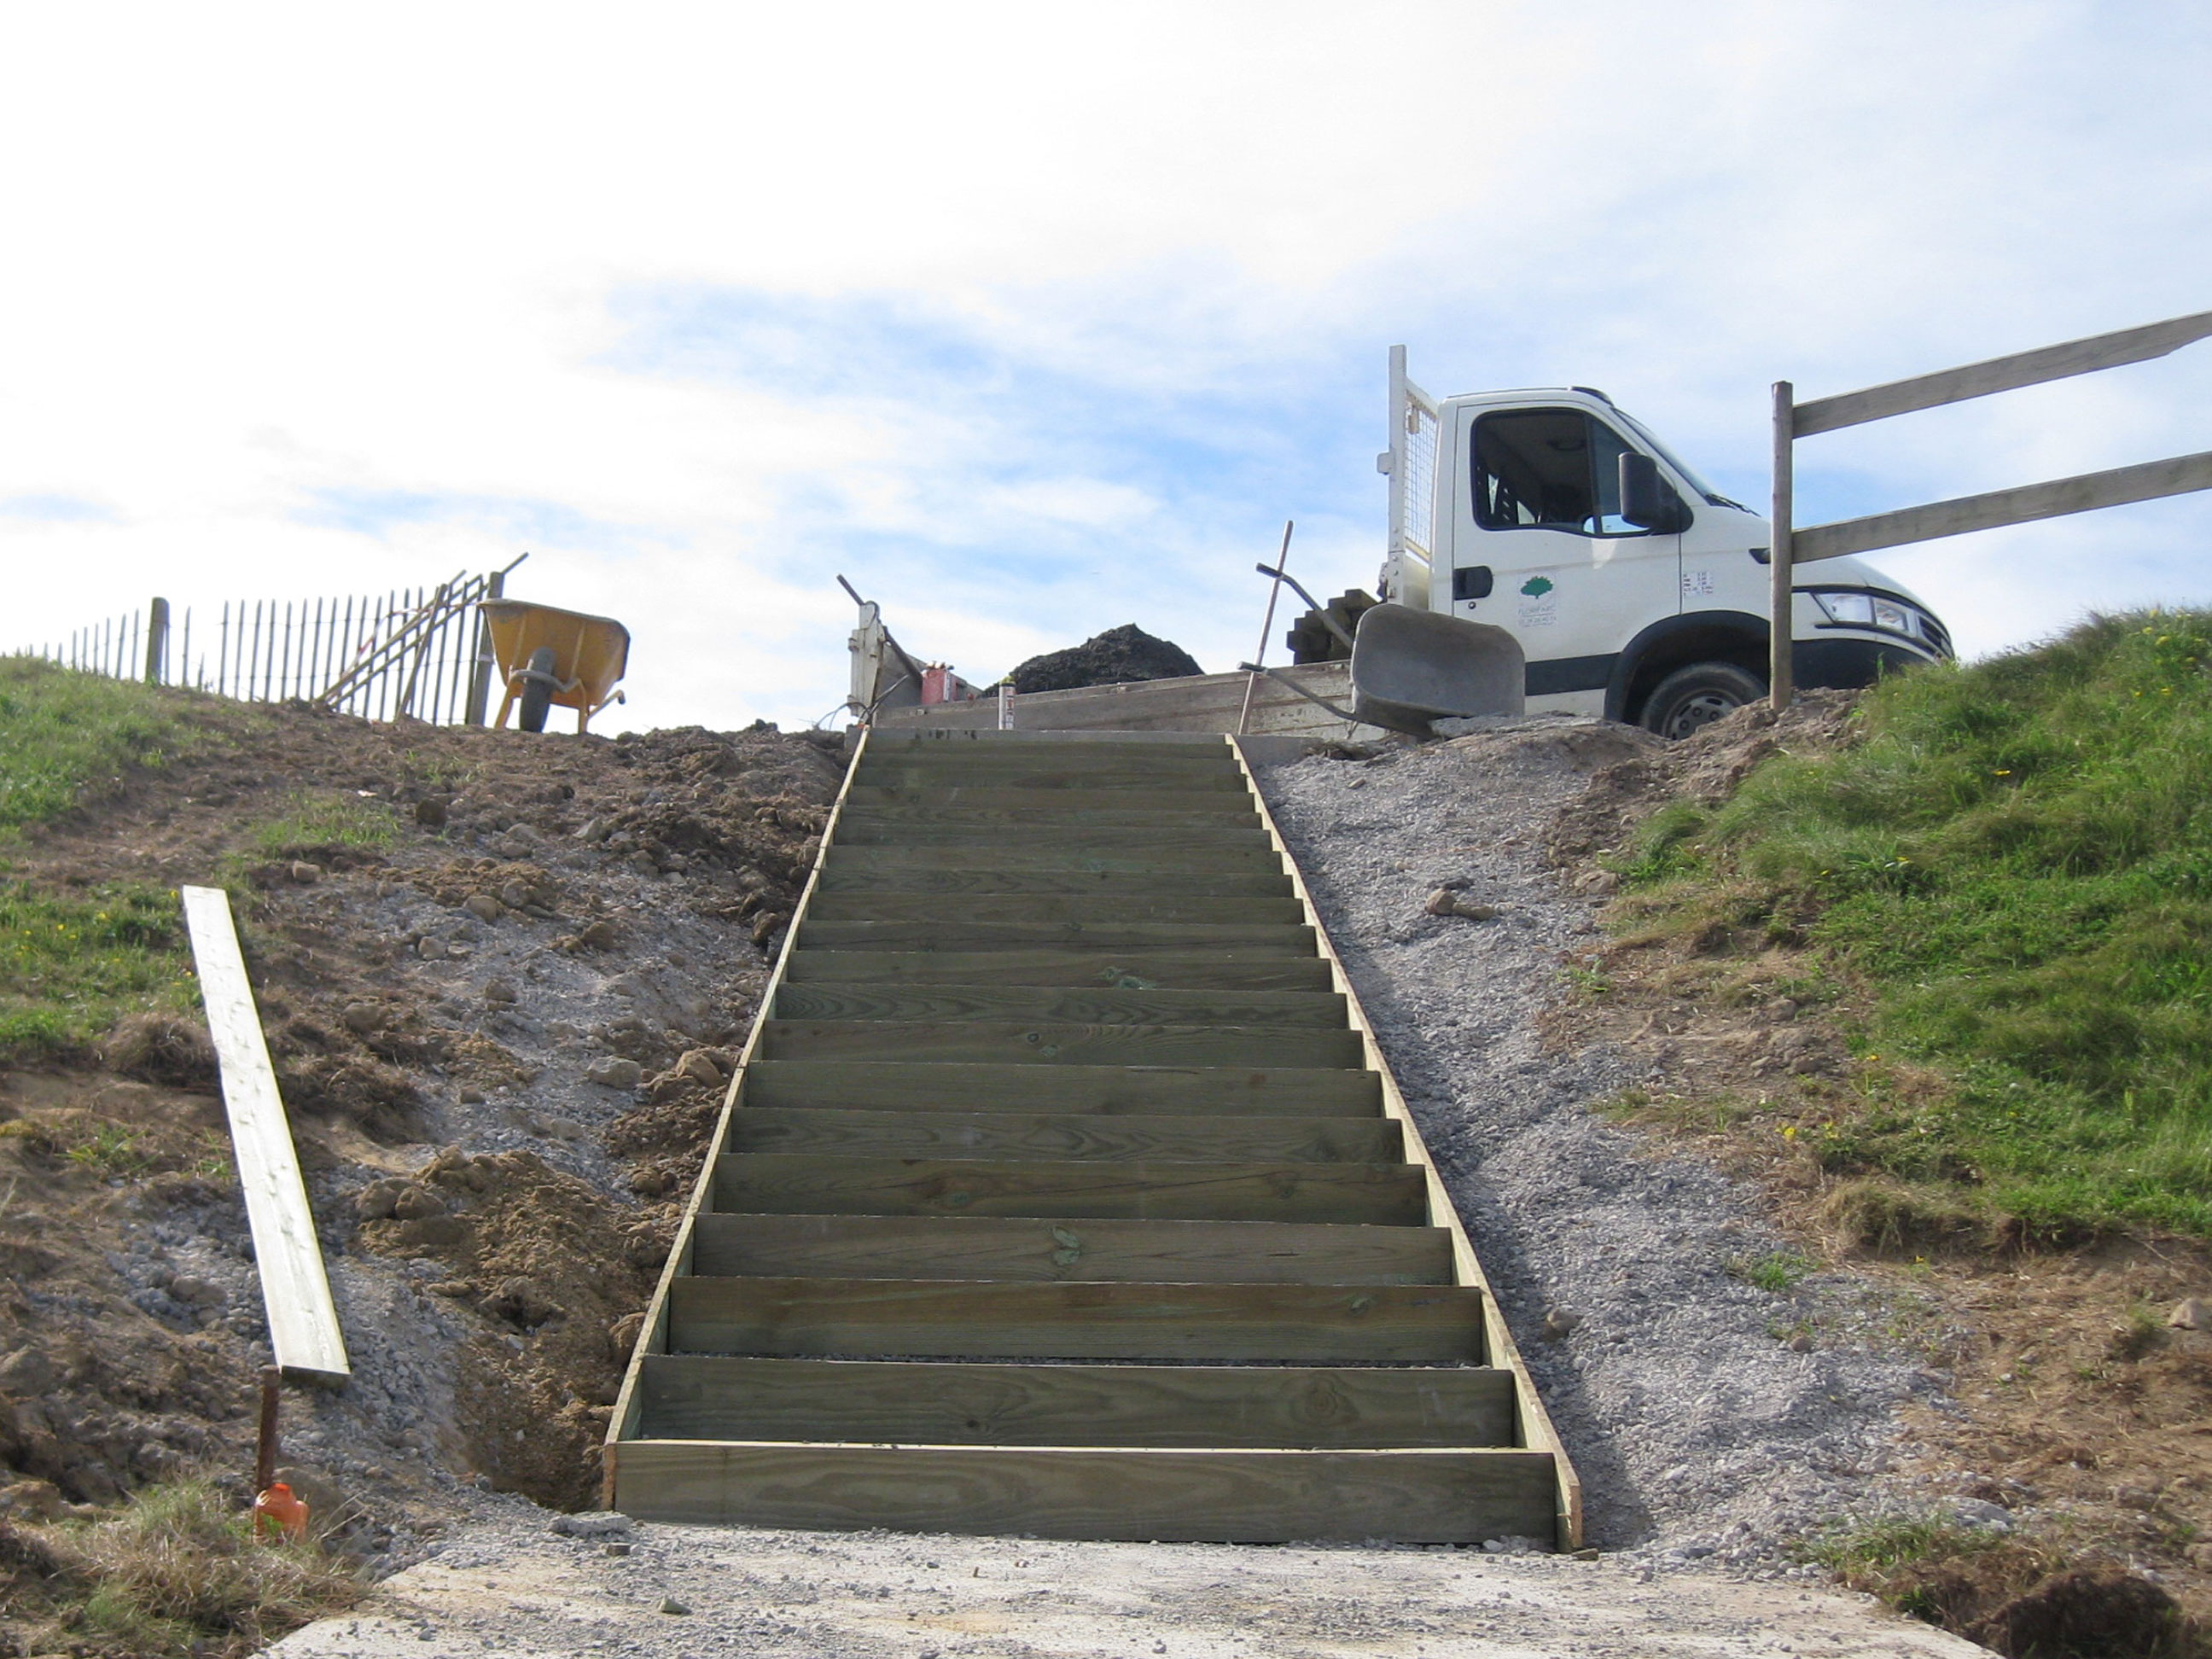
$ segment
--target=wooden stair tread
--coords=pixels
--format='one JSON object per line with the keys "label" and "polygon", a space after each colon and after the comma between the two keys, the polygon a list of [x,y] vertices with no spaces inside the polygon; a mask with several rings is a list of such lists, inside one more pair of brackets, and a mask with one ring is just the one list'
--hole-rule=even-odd
{"label": "wooden stair tread", "polygon": [[1399,1164],[1261,1163],[951,1158],[750,1152],[726,1155],[715,1164],[713,1200],[716,1210],[761,1213],[1020,1216],[1051,1219],[1085,1218],[1296,1221],[1383,1225],[1426,1225],[1426,1186],[1419,1166]]}
{"label": "wooden stair tread", "polygon": [[1481,1292],[1460,1285],[1334,1285],[1084,1281],[1030,1282],[685,1275],[670,1283],[668,1348],[671,1352],[801,1357],[1181,1360],[1186,1362],[1329,1364],[1480,1364],[1485,1360]]}
{"label": "wooden stair tread", "polygon": [[787,980],[775,1000],[775,1018],[791,1021],[854,1020],[878,1022],[952,1021],[970,1022],[1045,1021],[1061,1024],[1183,1026],[1277,1026],[1344,1031],[1346,1004],[1335,992],[1197,990],[1012,985],[838,983],[817,980]]}
{"label": "wooden stair tread", "polygon": [[1289,957],[1228,949],[1213,952],[1146,948],[1117,951],[1051,949],[909,951],[799,949],[787,960],[785,984],[935,984],[1190,990],[1330,990],[1329,966],[1317,957]]}
{"label": "wooden stair tread", "polygon": [[810,916],[798,923],[797,942],[799,948],[885,949],[905,952],[1043,947],[1224,950],[1310,958],[1315,955],[1315,936],[1308,926],[1272,923],[1134,922],[1125,920],[1011,922],[980,922],[970,920],[825,921]]}
{"label": "wooden stair tread", "polygon": [[702,1275],[1021,1279],[1110,1279],[1169,1283],[1449,1284],[1452,1279],[1449,1232],[1437,1227],[1199,1220],[1042,1219],[973,1216],[767,1215],[709,1212],[697,1218],[692,1270]]}
{"label": "wooden stair tread", "polygon": [[1364,1048],[1351,1031],[1194,1024],[1115,1024],[978,1020],[970,1022],[794,1020],[771,1018],[762,1021],[759,1053],[767,1059],[904,1058],[917,1066],[947,1061],[1059,1066],[1104,1064],[1355,1068],[1364,1062]]}
{"label": "wooden stair tread", "polygon": [[951,1158],[1281,1163],[1340,1162],[1396,1164],[1403,1156],[1403,1138],[1398,1123],[1382,1118],[1155,1115],[993,1112],[949,1112],[789,1109],[749,1106],[732,1114],[725,1149],[729,1153],[774,1152]]}
{"label": "wooden stair tread", "polygon": [[643,1432],[647,1437],[955,1445],[1373,1449],[1510,1446],[1516,1425],[1510,1373],[1486,1367],[1243,1367],[783,1359],[668,1355],[647,1359]]}
{"label": "wooden stair tread", "polygon": [[915,921],[959,925],[995,922],[1089,922],[1120,925],[1138,921],[1297,926],[1305,921],[1297,900],[1288,896],[1210,896],[1204,894],[1152,893],[1072,893],[939,894],[841,888],[815,892],[808,915],[816,921]]}
{"label": "wooden stair tread", "polygon": [[1154,1066],[1143,1066],[939,1062],[918,1066],[897,1059],[830,1060],[757,1059],[747,1069],[744,1097],[748,1106],[843,1109],[999,1110],[1152,1115],[1172,1113],[1374,1117],[1381,1112],[1381,1090],[1373,1073],[1349,1068]]}

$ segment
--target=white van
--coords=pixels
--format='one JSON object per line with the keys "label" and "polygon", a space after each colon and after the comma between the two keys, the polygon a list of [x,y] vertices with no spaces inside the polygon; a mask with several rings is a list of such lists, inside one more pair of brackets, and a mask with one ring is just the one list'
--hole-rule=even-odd
{"label": "white van", "polygon": [[[1676,738],[1766,693],[1769,629],[1768,520],[1709,486],[1645,428],[1592,387],[1539,388],[1431,398],[1405,378],[1402,347],[1391,353],[1392,447],[1377,462],[1390,481],[1390,545],[1380,578],[1382,599],[1505,629],[1522,647],[1528,710],[1597,714]],[[1860,688],[1887,669],[1949,657],[1948,632],[1921,601],[1860,560],[1845,556],[1800,569],[1795,590],[1795,676],[1800,687]],[[1293,634],[1300,661],[1338,653],[1313,647],[1326,635],[1310,627]]]}

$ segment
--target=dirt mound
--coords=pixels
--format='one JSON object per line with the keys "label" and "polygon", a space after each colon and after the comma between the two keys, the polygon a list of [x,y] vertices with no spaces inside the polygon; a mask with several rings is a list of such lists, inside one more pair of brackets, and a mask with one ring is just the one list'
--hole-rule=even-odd
{"label": "dirt mound", "polygon": [[1032,658],[1016,667],[1007,678],[1018,693],[1054,691],[1199,675],[1203,672],[1194,659],[1177,645],[1150,635],[1132,623],[1100,633],[1082,645]]}

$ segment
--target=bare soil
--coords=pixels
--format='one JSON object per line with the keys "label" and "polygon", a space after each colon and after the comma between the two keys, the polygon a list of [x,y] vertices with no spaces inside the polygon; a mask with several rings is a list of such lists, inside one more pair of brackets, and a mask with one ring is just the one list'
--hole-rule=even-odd
{"label": "bare soil", "polygon": [[[286,1389],[285,1466],[326,1539],[380,1573],[417,1559],[477,1486],[573,1509],[595,1498],[598,1440],[720,1092],[843,768],[834,742],[775,732],[676,731],[615,740],[370,723],[306,711],[204,707],[208,738],[172,765],[135,774],[4,854],[8,878],[47,889],[229,880],[268,1036],[289,1109],[356,1371],[344,1390]],[[212,1468],[245,1499],[252,1464],[257,1373],[269,1352],[208,1040],[193,1020],[132,1018],[100,1050],[0,1078],[0,1521],[88,1516],[152,1480]],[[399,828],[387,846],[258,846],[254,829],[330,798],[387,809]],[[52,1632],[13,1620],[0,1605],[0,1651],[34,1651]]]}

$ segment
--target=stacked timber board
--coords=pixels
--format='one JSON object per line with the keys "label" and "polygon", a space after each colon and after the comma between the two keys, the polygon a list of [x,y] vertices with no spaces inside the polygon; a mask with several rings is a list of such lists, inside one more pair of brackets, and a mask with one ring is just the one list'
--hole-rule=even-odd
{"label": "stacked timber board", "polygon": [[1477,1541],[1510,1534],[1578,1544],[1579,1493],[1465,1237],[1233,740],[1179,735],[875,732],[861,740],[617,1404],[605,1452],[609,1503],[642,1519],[835,1528],[872,1528],[1128,1540]]}

